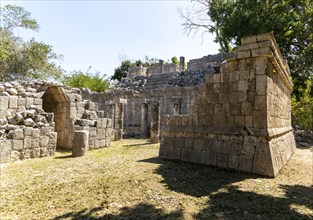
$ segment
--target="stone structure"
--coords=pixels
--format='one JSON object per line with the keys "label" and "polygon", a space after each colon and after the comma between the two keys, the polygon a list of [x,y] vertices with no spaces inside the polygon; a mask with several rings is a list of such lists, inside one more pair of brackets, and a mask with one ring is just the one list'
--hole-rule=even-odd
{"label": "stone structure", "polygon": [[[87,89],[70,89],[57,85],[39,84],[20,91],[12,83],[0,85],[1,96],[0,115],[6,119],[0,121],[1,137],[0,146],[2,158],[27,158],[29,154],[38,155],[38,151],[53,153],[56,145],[65,148],[72,148],[75,131],[85,130],[89,132],[88,147],[92,148],[109,146],[112,133],[115,141],[127,137],[150,137],[153,143],[161,142],[159,155],[163,158],[188,161],[274,177],[292,155],[295,145],[291,126],[290,97],[293,85],[291,81],[288,65],[282,57],[272,34],[264,34],[243,39],[242,46],[237,48],[236,53],[211,55],[189,61],[185,71],[185,59],[180,56],[180,64],[165,64],[161,61],[153,66],[146,68],[139,66],[129,70],[128,75],[107,92],[99,93],[91,92]],[[31,145],[37,149],[28,151],[29,141],[27,136],[31,136],[31,141],[38,137],[36,129],[40,129],[40,137],[44,137],[39,146]],[[44,127],[39,121],[43,120]],[[41,119],[37,119],[38,114]]]}
{"label": "stone structure", "polygon": [[227,60],[221,64],[219,72],[207,75],[205,79],[205,84],[199,85],[192,114],[187,116],[180,115],[172,116],[165,116],[162,131],[162,138],[159,157],[200,163],[274,177],[291,156],[295,147],[295,143],[291,125],[290,102],[290,96],[293,86],[287,64],[282,58],[275,40],[271,34],[264,34],[243,39],[242,44],[237,50],[236,57]]}
{"label": "stone structure", "polygon": [[88,147],[93,148],[106,147],[110,145],[110,141],[112,134],[112,119],[103,118],[104,113],[97,110],[97,104],[87,100],[83,100],[78,89],[70,89],[59,83],[35,81],[37,82],[22,82],[0,83],[0,162],[7,162],[22,159],[42,157],[53,155],[57,147],[68,149],[73,149],[74,131],[81,130],[85,130],[89,132]]}
{"label": "stone structure", "polygon": [[[185,61],[184,57],[180,57],[180,64],[165,64],[161,61],[153,66],[143,70],[143,67],[134,67],[130,69],[126,78],[124,78],[110,90],[102,93],[94,93],[87,89],[81,89],[82,98],[89,100],[98,104],[100,109],[104,112],[104,117],[113,119],[113,124],[118,123],[118,118],[114,117],[114,112],[119,112],[112,108],[117,99],[127,100],[124,103],[124,110],[123,127],[119,127],[125,137],[146,137],[150,136],[151,130],[151,112],[152,112],[150,99],[159,102],[159,115],[165,115],[182,114],[186,115],[191,113],[194,102],[194,96],[197,90],[194,86],[205,83],[205,75],[213,73],[225,58],[234,56],[231,54],[218,54],[216,55],[211,55],[198,59],[190,60],[187,66],[187,70],[183,70],[185,65]],[[120,139],[120,136],[115,139]],[[160,127],[162,122],[160,120]]]}
{"label": "stone structure", "polygon": [[89,137],[88,139],[89,133],[89,132],[85,130],[79,130],[74,132],[74,136],[72,152],[72,156],[76,157],[83,156],[84,156],[86,152],[88,149],[88,143]]}
{"label": "stone structure", "polygon": [[160,106],[158,101],[152,101],[151,106],[151,129],[150,133],[151,139],[151,143],[159,143],[160,135]]}
{"label": "stone structure", "polygon": [[[180,65],[169,67],[161,62],[145,70],[145,75],[139,69],[137,74],[134,69],[130,70],[130,74],[119,83],[110,91],[103,93],[93,93],[87,90],[82,90],[83,97],[99,104],[99,108],[106,113],[109,109],[102,103],[119,98],[126,99],[127,103],[124,107],[124,119],[122,131],[124,137],[146,137],[150,135],[154,143],[161,138],[160,157],[200,163],[225,168],[271,176],[275,176],[290,157],[293,152],[295,144],[291,126],[290,101],[290,95],[293,87],[287,63],[282,57],[275,40],[270,33],[243,39],[242,46],[238,47],[236,53],[211,55],[189,61],[186,70],[182,70],[184,60],[182,57]],[[159,103],[159,107],[154,106],[155,102]],[[160,126],[160,135],[157,131]],[[162,118],[159,123],[157,118]],[[110,117],[107,113],[106,117]]]}

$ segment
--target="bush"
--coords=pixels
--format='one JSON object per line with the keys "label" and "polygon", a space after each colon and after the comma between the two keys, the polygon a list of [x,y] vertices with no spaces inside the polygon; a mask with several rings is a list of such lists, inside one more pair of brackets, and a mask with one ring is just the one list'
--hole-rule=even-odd
{"label": "bush", "polygon": [[298,101],[295,96],[292,99],[292,110],[291,108],[292,114],[292,120],[294,125],[297,125],[303,128],[313,130],[313,98],[312,94],[313,90],[313,77],[310,77],[312,78],[306,81],[307,86],[305,90],[306,91],[302,91],[302,96]]}
{"label": "bush", "polygon": [[109,89],[110,84],[109,80],[105,78],[105,74],[102,78],[99,72],[93,73],[84,73],[80,71],[72,71],[70,75],[68,75],[64,76],[62,82],[66,85],[74,88],[88,88],[93,91],[97,92],[101,92],[105,91]]}

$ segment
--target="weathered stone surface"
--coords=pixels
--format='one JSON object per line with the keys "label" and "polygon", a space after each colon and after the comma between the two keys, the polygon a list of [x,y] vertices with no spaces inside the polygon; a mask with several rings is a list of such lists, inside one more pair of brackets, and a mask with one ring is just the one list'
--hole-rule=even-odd
{"label": "weathered stone surface", "polygon": [[23,130],[21,129],[15,129],[12,134],[12,138],[15,140],[23,140],[24,136]]}
{"label": "weathered stone surface", "polygon": [[[0,83],[0,89],[2,94],[0,97],[0,143],[9,139],[12,143],[10,151],[14,151],[13,153],[9,152],[1,153],[7,157],[10,153],[10,161],[17,159],[22,159],[38,157],[38,154],[42,156],[48,156],[53,155],[56,145],[66,148],[71,148],[73,144],[72,142],[74,133],[74,122],[76,118],[80,119],[85,115],[93,119],[87,119],[86,126],[95,127],[95,121],[98,117],[97,111],[99,106],[93,102],[89,101],[88,109],[85,110],[85,104],[80,95],[80,90],[76,89],[71,89],[65,88],[59,83],[39,81],[33,81],[31,82]],[[111,134],[102,134],[101,147],[109,146],[110,142]],[[106,122],[101,124],[101,128],[112,130],[112,125],[106,125],[107,120],[101,120]],[[69,108],[77,111],[69,114]],[[102,117],[105,115],[102,112]],[[37,153],[42,151],[43,153]]]}
{"label": "weathered stone surface", "polygon": [[12,150],[22,150],[23,148],[23,140],[13,140],[13,143]]}
{"label": "weathered stone surface", "polygon": [[86,152],[88,149],[88,137],[89,133],[90,132],[82,130],[84,131],[75,131],[74,136],[73,147],[72,152],[72,156],[76,157],[83,156],[84,156]]}
{"label": "weathered stone surface", "polygon": [[[259,37],[255,36],[242,39],[242,45],[237,49],[236,57],[220,65],[219,72],[206,76],[206,85],[202,88],[201,86],[194,88],[192,110],[180,123],[181,116],[175,108],[171,113],[175,116],[164,117],[162,139],[169,137],[184,141],[184,147],[181,151],[181,160],[208,164],[215,166],[270,176],[275,176],[291,156],[295,144],[288,132],[291,126],[290,99],[292,84],[288,76],[288,70],[282,66],[283,61],[272,35],[267,34]],[[161,142],[160,152],[169,145],[169,141]],[[173,92],[167,88],[162,91],[167,95],[162,96],[162,100]],[[175,99],[184,100],[183,95],[177,96],[175,92]],[[183,144],[175,142],[175,147]],[[183,94],[184,90],[175,89]],[[210,143],[206,143],[209,136]],[[168,154],[166,158],[172,158]]]}

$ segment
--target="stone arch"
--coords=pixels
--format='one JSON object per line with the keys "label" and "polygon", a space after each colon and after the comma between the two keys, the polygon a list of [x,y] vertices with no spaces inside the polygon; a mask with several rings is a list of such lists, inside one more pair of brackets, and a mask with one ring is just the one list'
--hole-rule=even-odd
{"label": "stone arch", "polygon": [[68,142],[70,137],[71,136],[66,133],[69,133],[69,125],[68,125],[70,117],[69,106],[69,100],[67,96],[61,87],[53,86],[47,88],[43,96],[42,95],[43,104],[43,108],[46,112],[50,112],[54,113],[55,130],[57,133],[57,147],[62,148],[68,148]]}

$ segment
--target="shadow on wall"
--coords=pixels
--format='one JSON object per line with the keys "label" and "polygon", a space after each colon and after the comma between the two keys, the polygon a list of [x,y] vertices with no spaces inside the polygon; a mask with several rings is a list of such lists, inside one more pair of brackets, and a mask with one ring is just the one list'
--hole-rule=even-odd
{"label": "shadow on wall", "polygon": [[[213,168],[201,165],[172,161],[164,160],[157,158],[151,158],[139,162],[146,163],[155,163],[160,165],[155,171],[155,173],[161,175],[163,179],[162,183],[170,190],[195,197],[207,196],[208,200],[207,206],[192,218],[195,219],[312,219],[313,215],[304,215],[297,212],[297,209],[309,209],[313,214],[313,188],[297,185],[293,186],[287,185],[280,185],[279,188],[285,191],[285,197],[274,197],[270,195],[263,195],[253,192],[243,191],[232,184],[247,179],[253,179],[259,177],[255,175],[245,174],[234,172],[228,172],[217,168]],[[168,214],[163,210],[146,203],[140,203],[133,207],[123,207],[120,214],[109,214],[101,216],[96,216],[96,213],[106,208],[103,207],[96,207],[90,210],[85,209],[78,212],[70,212],[55,218],[54,220],[69,219],[78,220],[87,219],[91,220],[102,219],[184,219],[183,215],[184,211],[180,209]]]}

